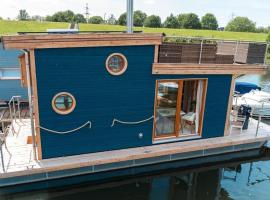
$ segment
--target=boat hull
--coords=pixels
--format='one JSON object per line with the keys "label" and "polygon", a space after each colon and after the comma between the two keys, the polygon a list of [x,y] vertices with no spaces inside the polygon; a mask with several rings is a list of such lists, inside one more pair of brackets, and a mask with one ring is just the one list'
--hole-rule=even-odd
{"label": "boat hull", "polygon": [[[94,184],[116,180],[120,180],[132,177],[141,176],[158,173],[162,173],[162,171],[169,171],[185,169],[205,165],[213,165],[219,162],[233,161],[239,159],[246,159],[258,156],[260,156],[265,142],[255,142],[248,145],[238,145],[234,147],[235,151],[233,152],[227,151],[223,148],[216,148],[204,153],[206,155],[190,158],[184,157],[188,155],[182,155],[182,160],[178,154],[179,159],[169,161],[165,160],[160,157],[157,157],[153,159],[149,159],[141,160],[142,164],[134,167],[123,166],[123,163],[114,164],[110,163],[106,165],[95,166],[97,172],[94,172],[92,167],[88,168],[84,167],[74,169],[57,171],[49,173],[44,173],[15,177],[17,176],[4,179],[0,179],[0,195],[4,195],[30,191],[55,188],[85,183],[96,183]],[[188,152],[189,157],[191,157],[192,152]],[[194,155],[199,152],[193,152]]]}

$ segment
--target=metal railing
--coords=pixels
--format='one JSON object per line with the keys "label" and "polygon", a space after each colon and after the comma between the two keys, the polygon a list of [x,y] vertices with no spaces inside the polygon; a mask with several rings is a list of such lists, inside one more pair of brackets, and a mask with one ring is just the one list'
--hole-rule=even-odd
{"label": "metal railing", "polygon": [[[257,123],[256,128],[255,137],[257,137],[259,132],[260,126],[260,124],[263,118],[267,118],[267,120],[270,116],[263,114],[267,111],[269,111],[270,114],[270,108],[265,108],[265,103],[270,103],[270,101],[269,100],[259,101],[252,99],[252,100],[257,102],[257,103],[261,104],[261,108],[258,110],[258,113],[254,113],[254,110],[258,108],[259,107],[251,107],[252,111],[251,109],[250,117],[253,118],[257,118]],[[240,93],[235,91],[233,98],[234,98],[233,101],[235,101],[235,106],[233,106],[237,109],[239,106],[237,102],[238,102],[238,98],[241,98]],[[249,106],[248,102],[246,100],[250,98],[244,98],[245,102],[244,106],[245,105]]]}
{"label": "metal railing", "polygon": [[5,167],[4,159],[3,150],[3,146],[4,138],[2,137],[5,137],[3,132],[2,134],[1,132],[0,137],[0,149],[1,163],[3,172],[6,172]]}
{"label": "metal railing", "polygon": [[[15,121],[16,122],[17,122],[17,118],[18,118],[20,122],[21,120],[21,110],[20,106],[21,100],[21,96],[12,96],[12,97],[8,103],[10,115],[10,118],[11,122]],[[14,135],[14,128],[13,123],[11,123],[11,125],[13,133]]]}
{"label": "metal railing", "polygon": [[251,43],[258,44],[265,44],[266,46],[263,63],[255,63],[258,64],[262,64],[265,66],[267,66],[267,58],[269,46],[269,43],[265,42],[252,41],[244,40],[230,40],[214,38],[200,37],[195,37],[177,36],[165,36],[164,39],[164,41],[169,40],[182,40],[182,42],[191,43],[191,41],[197,41],[200,46],[200,52],[199,57],[198,64],[202,64],[203,47],[205,43],[206,42],[215,43],[213,42],[219,43],[217,42],[224,43],[235,43],[233,56],[234,56],[233,64],[237,64],[236,58],[239,52],[239,48],[240,44],[247,44]]}

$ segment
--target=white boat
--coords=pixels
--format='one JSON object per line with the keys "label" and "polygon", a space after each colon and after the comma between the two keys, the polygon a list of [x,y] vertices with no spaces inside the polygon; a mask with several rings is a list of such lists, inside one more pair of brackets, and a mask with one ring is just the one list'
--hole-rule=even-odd
{"label": "white boat", "polygon": [[246,105],[251,107],[252,109],[252,113],[250,113],[254,116],[258,116],[260,115],[264,118],[270,118],[270,93],[263,91],[255,90],[253,90],[248,93],[247,93],[240,97],[241,96],[235,96],[233,101],[233,105],[239,107],[242,105]]}

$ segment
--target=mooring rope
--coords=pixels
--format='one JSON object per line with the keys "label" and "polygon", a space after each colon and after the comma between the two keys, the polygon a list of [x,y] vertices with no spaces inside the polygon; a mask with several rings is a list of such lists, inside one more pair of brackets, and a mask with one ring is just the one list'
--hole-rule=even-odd
{"label": "mooring rope", "polygon": [[154,116],[150,116],[152,117],[139,121],[131,122],[121,121],[117,119],[113,119],[113,121],[111,125],[111,127],[113,127],[117,121],[117,123],[126,124],[133,125],[143,123],[148,121],[154,118]]}
{"label": "mooring rope", "polygon": [[91,121],[89,121],[87,122],[81,126],[77,128],[67,131],[57,131],[42,127],[43,126],[39,126],[39,128],[45,131],[57,134],[66,134],[70,133],[75,132],[89,125],[89,129],[90,129],[92,125]]}

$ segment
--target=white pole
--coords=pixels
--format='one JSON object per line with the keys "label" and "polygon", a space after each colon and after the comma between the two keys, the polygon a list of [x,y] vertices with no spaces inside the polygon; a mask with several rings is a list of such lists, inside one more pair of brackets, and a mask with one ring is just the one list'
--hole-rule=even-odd
{"label": "white pole", "polygon": [[5,171],[6,173],[4,161],[3,148],[2,149],[3,145],[1,140],[0,142],[0,146],[1,156],[2,167],[4,173]]}
{"label": "white pole", "polygon": [[133,0],[127,0],[127,33],[133,33]]}

